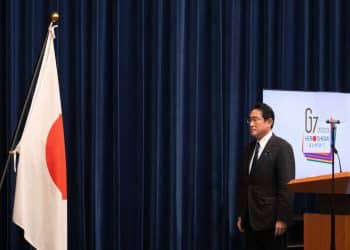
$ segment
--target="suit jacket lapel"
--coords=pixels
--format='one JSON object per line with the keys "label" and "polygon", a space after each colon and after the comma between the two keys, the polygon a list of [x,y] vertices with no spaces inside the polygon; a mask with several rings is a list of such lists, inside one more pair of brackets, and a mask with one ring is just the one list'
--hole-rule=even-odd
{"label": "suit jacket lapel", "polygon": [[[255,168],[258,167],[259,163],[265,158],[268,153],[272,151],[274,139],[275,139],[275,135],[273,133],[271,137],[268,141],[260,155],[260,156],[257,160],[257,162]],[[251,157],[253,156],[256,140],[252,145],[250,149],[251,150],[249,159],[249,163],[250,165]],[[256,169],[251,169],[251,171],[249,175],[251,175],[255,173]],[[248,168],[249,170],[249,166],[248,164]]]}
{"label": "suit jacket lapel", "polygon": [[273,133],[270,139],[269,139],[262,152],[261,153],[260,158],[257,160],[261,160],[263,157],[264,156],[265,156],[267,152],[271,152],[272,146],[273,148],[273,143],[275,136]]}

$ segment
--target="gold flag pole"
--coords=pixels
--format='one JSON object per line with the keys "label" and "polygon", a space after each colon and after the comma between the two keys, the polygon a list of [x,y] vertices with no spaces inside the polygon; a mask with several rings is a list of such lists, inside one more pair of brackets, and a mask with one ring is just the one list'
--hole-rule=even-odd
{"label": "gold flag pole", "polygon": [[50,16],[51,22],[52,24],[56,23],[59,19],[59,17],[60,17],[58,12],[52,12]]}

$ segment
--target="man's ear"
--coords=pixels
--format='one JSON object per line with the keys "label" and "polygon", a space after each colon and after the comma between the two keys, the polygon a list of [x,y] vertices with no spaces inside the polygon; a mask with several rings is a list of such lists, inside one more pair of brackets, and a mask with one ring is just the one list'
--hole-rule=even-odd
{"label": "man's ear", "polygon": [[266,121],[266,123],[267,121],[271,128],[272,128],[273,121],[272,118],[268,118]]}

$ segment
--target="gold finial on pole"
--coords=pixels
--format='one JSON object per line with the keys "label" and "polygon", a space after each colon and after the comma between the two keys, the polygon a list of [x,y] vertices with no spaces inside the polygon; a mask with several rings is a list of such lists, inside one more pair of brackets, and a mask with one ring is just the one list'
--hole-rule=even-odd
{"label": "gold finial on pole", "polygon": [[59,19],[59,13],[57,12],[52,12],[50,16],[51,21],[52,23],[56,23]]}

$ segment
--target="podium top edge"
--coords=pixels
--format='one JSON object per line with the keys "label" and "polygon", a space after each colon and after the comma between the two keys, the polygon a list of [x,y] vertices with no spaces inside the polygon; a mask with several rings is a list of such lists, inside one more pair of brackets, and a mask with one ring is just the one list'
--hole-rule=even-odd
{"label": "podium top edge", "polygon": [[[307,177],[290,180],[288,184],[291,185],[298,183],[307,182],[320,181],[324,181],[329,180],[332,178],[332,174],[326,174],[328,175],[323,175],[317,176]],[[348,178],[350,179],[350,172],[344,172],[340,173],[335,173],[334,176],[335,179],[339,179]]]}

